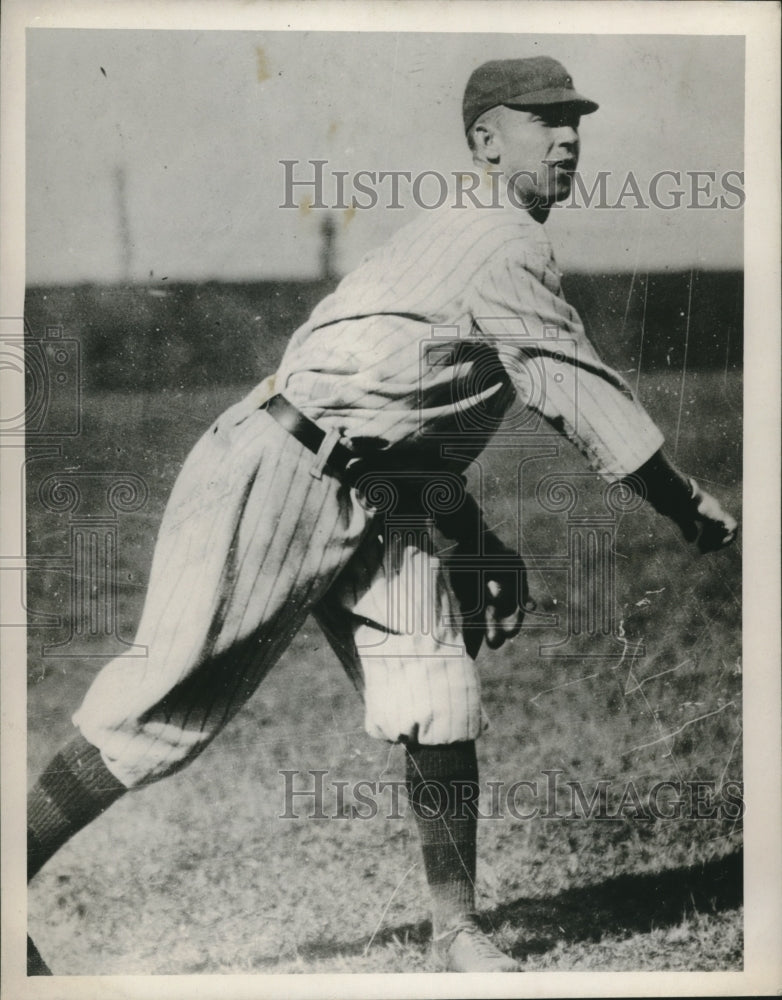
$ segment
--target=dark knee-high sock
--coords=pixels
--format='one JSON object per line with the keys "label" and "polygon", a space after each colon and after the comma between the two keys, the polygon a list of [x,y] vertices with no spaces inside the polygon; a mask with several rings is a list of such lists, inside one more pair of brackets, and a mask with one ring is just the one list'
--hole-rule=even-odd
{"label": "dark knee-high sock", "polygon": [[98,750],[79,734],[57,754],[46,768],[29,794],[27,812],[28,882],[62,845],[121,796],[127,789],[106,767]]}
{"label": "dark knee-high sock", "polygon": [[435,935],[444,932],[459,916],[472,912],[475,907],[476,846],[478,801],[478,767],[474,740],[438,746],[408,745],[407,750],[406,782],[421,841],[426,874],[432,900],[433,930]]}

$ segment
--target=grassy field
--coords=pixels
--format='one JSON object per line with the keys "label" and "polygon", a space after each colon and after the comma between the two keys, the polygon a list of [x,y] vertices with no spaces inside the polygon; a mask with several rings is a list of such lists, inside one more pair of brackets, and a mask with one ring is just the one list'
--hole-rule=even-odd
{"label": "grassy field", "polygon": [[[283,819],[283,770],[327,769],[341,781],[403,777],[402,750],[375,743],[363,734],[361,704],[314,624],[307,623],[269,679],[202,757],[182,773],[124,798],[59,853],[31,885],[30,931],[56,974],[407,972],[429,969],[426,891],[412,817],[342,820]],[[619,638],[573,642],[568,658],[541,655],[539,647],[562,640],[568,598],[564,572],[536,568],[545,556],[566,552],[566,516],[545,511],[533,497],[536,475],[585,470],[578,456],[563,444],[558,458],[534,465],[522,488],[523,540],[538,608],[519,637],[496,654],[481,653],[484,700],[493,725],[479,745],[483,781],[541,780],[543,770],[561,770],[560,781],[581,781],[588,792],[602,778],[621,790],[632,781],[642,801],[654,782],[713,781],[717,790],[741,777],[741,547],[699,558],[668,524],[646,509],[620,517],[616,530],[616,607]],[[479,903],[486,929],[529,970],[713,970],[742,968],[741,822],[734,817],[641,819],[631,809],[618,819],[505,818],[482,821],[479,844]],[[92,395],[84,401],[84,427],[56,459],[42,458],[28,465],[29,553],[43,559],[67,555],[70,514],[49,512],[39,503],[36,486],[55,470],[133,472],[144,479],[150,495],[142,510],[118,517],[120,636],[131,641],[144,593],[155,532],[174,476],[189,447],[216,414],[243,390],[239,389]],[[644,376],[639,390],[681,464],[738,514],[741,502],[741,387],[738,375],[690,372]],[[70,574],[62,565],[31,571],[28,600],[32,612],[62,615],[63,627],[29,630],[29,780],[70,732],[70,718],[102,658],[42,656],[42,647],[68,637]],[[506,448],[490,452],[482,465],[486,506],[500,533],[511,541],[517,517],[517,465]],[[577,479],[584,509],[600,510],[601,486],[592,476]],[[98,488],[85,494],[85,510],[97,511],[100,499]],[[623,641],[644,644],[644,655],[622,654]]]}

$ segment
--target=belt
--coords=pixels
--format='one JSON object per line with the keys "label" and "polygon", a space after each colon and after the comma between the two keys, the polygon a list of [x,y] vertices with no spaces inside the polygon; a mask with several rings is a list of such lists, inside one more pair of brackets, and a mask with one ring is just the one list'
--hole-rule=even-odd
{"label": "belt", "polygon": [[359,464],[357,455],[341,443],[339,432],[334,429],[325,432],[316,422],[311,420],[281,394],[276,394],[262,404],[260,408],[268,412],[282,428],[315,455],[315,461],[309,471],[314,478],[321,479],[326,468],[349,485],[353,485],[357,477],[358,468],[348,468],[350,463]]}
{"label": "belt", "polygon": [[[357,455],[340,442],[339,432],[334,429],[325,431],[282,395],[277,393],[258,407],[266,411],[278,424],[315,456],[315,461],[309,471],[314,478],[321,479],[325,470],[347,485],[357,488],[369,501],[372,506],[387,511],[390,505],[397,512],[409,516],[433,518],[448,538],[456,537],[457,531],[453,524],[457,511],[435,513],[426,502],[421,501],[422,477],[426,486],[436,483],[436,474],[422,470],[413,473],[407,466],[385,464],[381,466]],[[400,473],[402,477],[388,493],[389,475]],[[373,494],[373,478],[380,475],[380,491]],[[452,474],[446,474],[450,484]],[[467,483],[460,477],[465,488]]]}

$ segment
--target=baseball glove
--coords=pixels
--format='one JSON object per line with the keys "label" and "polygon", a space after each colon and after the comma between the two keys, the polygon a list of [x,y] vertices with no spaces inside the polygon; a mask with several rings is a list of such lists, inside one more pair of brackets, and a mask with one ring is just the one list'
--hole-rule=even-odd
{"label": "baseball glove", "polygon": [[699,486],[693,478],[683,475],[669,460],[663,451],[659,451],[633,474],[624,478],[621,482],[648,501],[659,513],[670,518],[678,525],[686,541],[696,544],[700,552],[704,553],[722,549],[734,541],[737,533],[737,521],[726,512],[715,498]]}
{"label": "baseball glove", "polygon": [[735,540],[738,528],[737,521],[723,509],[715,497],[699,487],[694,479],[689,478],[691,497],[688,507],[681,511],[677,520],[685,540],[696,544],[700,552],[705,553],[725,548]]}

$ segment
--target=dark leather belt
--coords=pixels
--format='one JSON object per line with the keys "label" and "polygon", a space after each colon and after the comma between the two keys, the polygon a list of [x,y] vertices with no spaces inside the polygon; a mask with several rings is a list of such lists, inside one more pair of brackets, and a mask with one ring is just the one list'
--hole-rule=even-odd
{"label": "dark leather belt", "polygon": [[454,489],[454,472],[443,472],[447,506],[438,512],[436,498],[422,499],[424,491],[437,485],[437,473],[421,469],[413,469],[407,464],[371,461],[365,456],[359,456],[342,444],[336,430],[325,431],[282,395],[277,393],[258,407],[268,412],[279,425],[316,457],[309,473],[318,480],[326,470],[346,485],[356,488],[372,507],[384,514],[393,509],[395,514],[419,518],[433,519],[447,539],[465,535],[464,525],[471,516],[475,518],[474,532],[479,529],[480,511],[466,492],[466,483],[463,477],[455,495],[462,493],[469,502],[465,505],[461,500],[452,511],[448,508],[447,497]]}
{"label": "dark leather belt", "polygon": [[[265,410],[292,436],[316,456],[310,474],[317,479],[321,478],[326,469],[343,481],[353,485],[357,477],[358,457],[340,442],[337,430],[324,431],[317,423],[311,420],[281,394],[276,394],[259,407]],[[350,462],[355,466],[349,469]]]}

